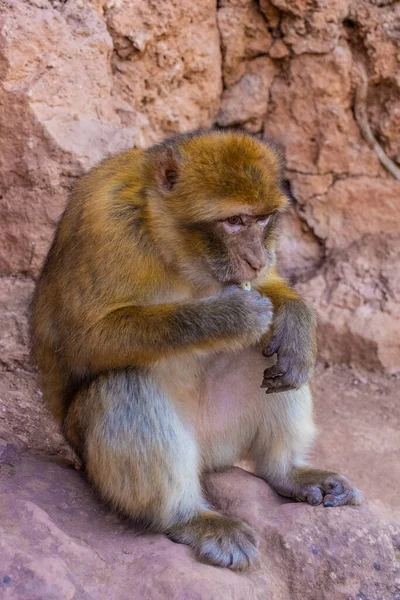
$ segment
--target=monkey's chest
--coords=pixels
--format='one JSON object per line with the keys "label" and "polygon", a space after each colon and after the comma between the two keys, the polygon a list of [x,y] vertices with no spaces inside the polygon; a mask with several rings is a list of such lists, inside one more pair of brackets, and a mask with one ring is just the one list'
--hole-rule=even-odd
{"label": "monkey's chest", "polygon": [[204,368],[203,361],[197,357],[192,355],[187,355],[178,357],[164,359],[156,364],[153,368],[153,374],[166,400],[173,404],[180,413],[184,408],[186,413],[198,409],[199,402],[203,393],[204,383]]}
{"label": "monkey's chest", "polygon": [[244,435],[248,430],[254,431],[260,418],[263,407],[268,400],[260,387],[264,370],[273,363],[273,359],[265,359],[258,348],[249,348],[240,352],[209,355],[188,355],[165,360],[157,364],[154,375],[166,396],[167,401],[172,403],[181,416],[194,430],[198,439],[205,444],[214,443],[214,440],[228,437],[241,428]]}

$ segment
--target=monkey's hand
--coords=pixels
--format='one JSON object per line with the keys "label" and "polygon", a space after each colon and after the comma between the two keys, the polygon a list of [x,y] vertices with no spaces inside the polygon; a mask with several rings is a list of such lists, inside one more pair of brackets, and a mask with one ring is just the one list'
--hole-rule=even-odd
{"label": "monkey's hand", "polygon": [[273,317],[273,305],[269,298],[252,289],[248,291],[236,286],[228,286],[221,295],[227,301],[225,309],[225,315],[236,324],[237,332],[238,335],[245,338],[245,345],[250,345],[260,341],[261,337],[269,331]]}
{"label": "monkey's hand", "polygon": [[316,359],[316,316],[312,307],[302,299],[288,300],[282,304],[276,312],[272,326],[272,336],[263,351],[263,356],[270,357],[277,352],[277,361],[275,365],[265,370],[261,387],[266,389],[266,394],[296,389],[308,381],[312,375]]}

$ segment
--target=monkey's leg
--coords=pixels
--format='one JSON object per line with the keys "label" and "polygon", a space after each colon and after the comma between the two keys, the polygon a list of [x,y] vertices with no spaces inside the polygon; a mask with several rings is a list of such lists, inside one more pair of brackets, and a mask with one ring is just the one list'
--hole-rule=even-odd
{"label": "monkey's leg", "polygon": [[[207,370],[208,405],[207,437],[202,451],[205,457],[211,454],[210,467],[218,466],[218,444],[221,439],[225,446],[221,456],[226,457],[226,448],[231,445],[233,461],[240,461],[240,454],[254,462],[256,474],[267,481],[279,494],[314,504],[324,503],[327,507],[343,504],[359,504],[362,495],[341,475],[308,467],[304,459],[316,433],[312,415],[312,400],[308,385],[299,389],[267,394],[260,386],[264,370],[273,365],[273,359],[262,356],[261,347],[251,347],[237,353],[226,353],[215,358]],[[204,419],[198,428],[200,432],[204,430]]]}
{"label": "monkey's leg", "polygon": [[310,468],[304,461],[305,455],[315,435],[315,430],[312,417],[312,400],[308,386],[304,386],[298,390],[283,392],[266,396],[263,414],[263,421],[257,433],[254,445],[255,470],[256,474],[266,480],[279,494],[314,505],[335,506],[347,504],[360,504],[363,495],[343,476],[333,472]]}
{"label": "monkey's leg", "polygon": [[105,500],[128,516],[145,522],[156,530],[165,532],[172,540],[192,546],[200,557],[213,564],[238,569],[246,568],[257,555],[255,536],[249,527],[241,521],[225,517],[209,509],[201,493],[199,478],[199,459],[197,445],[189,426],[184,424],[175,410],[173,403],[165,396],[150,375],[130,369],[101,375],[87,389],[79,392],[70,407],[64,425],[65,435],[82,456],[90,479]]}

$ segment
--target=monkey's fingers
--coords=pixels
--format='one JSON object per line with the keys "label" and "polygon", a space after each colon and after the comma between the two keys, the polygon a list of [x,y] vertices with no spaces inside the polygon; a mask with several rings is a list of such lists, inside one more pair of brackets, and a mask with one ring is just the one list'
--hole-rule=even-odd
{"label": "monkey's fingers", "polygon": [[283,373],[282,371],[277,364],[272,366],[265,370],[263,376],[265,381],[266,380],[267,380],[279,378],[283,377]]}
{"label": "monkey's fingers", "polygon": [[262,385],[261,387],[265,388],[265,392],[266,394],[279,393],[297,389],[293,386],[289,385],[283,385],[275,387],[270,387]]}
{"label": "monkey's fingers", "polygon": [[277,353],[281,345],[281,342],[277,339],[279,338],[272,338],[268,344],[262,351],[263,356],[267,357],[271,357],[273,354]]}
{"label": "monkey's fingers", "polygon": [[265,388],[267,394],[281,392],[291,390],[296,388],[293,384],[289,384],[285,379],[284,373],[277,363],[264,371],[263,381],[260,388]]}

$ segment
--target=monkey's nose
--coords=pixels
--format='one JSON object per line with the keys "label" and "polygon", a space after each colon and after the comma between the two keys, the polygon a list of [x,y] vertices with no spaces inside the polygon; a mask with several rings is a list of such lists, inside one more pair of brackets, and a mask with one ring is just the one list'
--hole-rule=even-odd
{"label": "monkey's nose", "polygon": [[244,260],[251,268],[253,270],[257,272],[260,271],[263,266],[263,261],[259,258],[255,256],[245,255]]}

